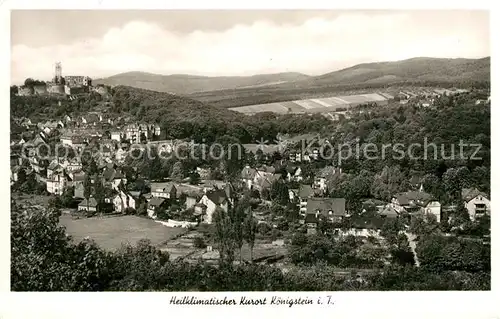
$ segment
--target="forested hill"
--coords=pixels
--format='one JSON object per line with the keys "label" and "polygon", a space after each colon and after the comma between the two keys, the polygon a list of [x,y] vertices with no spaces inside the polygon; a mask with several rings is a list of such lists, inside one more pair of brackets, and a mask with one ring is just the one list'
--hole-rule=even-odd
{"label": "forested hill", "polygon": [[317,132],[323,130],[332,123],[321,115],[317,114],[313,116],[303,115],[278,115],[270,113],[263,113],[252,116],[243,116],[239,113],[220,107],[216,107],[199,101],[175,95],[124,86],[120,86],[113,89],[113,112],[133,114],[139,120],[159,123],[165,130],[169,137],[180,138],[191,138],[197,141],[213,141],[218,137],[225,135],[231,136],[243,143],[252,143],[259,139],[274,140],[278,132],[287,133]]}
{"label": "forested hill", "polygon": [[[262,113],[251,116],[245,116],[225,108],[215,106],[185,97],[159,92],[124,86],[119,86],[110,90],[113,96],[110,104],[104,112],[110,113],[112,117],[128,117],[132,121],[139,121],[159,124],[166,133],[168,138],[190,138],[196,141],[210,142],[221,136],[228,135],[243,143],[253,143],[257,140],[263,139],[271,141],[275,139],[278,132],[296,134],[311,132],[318,132],[325,129],[333,123],[321,115],[317,114],[313,116],[292,114],[288,115],[278,115],[270,113]],[[91,93],[72,100],[54,96],[11,96],[11,116],[18,117],[28,117],[35,121],[44,121],[58,119],[62,119],[64,115],[76,115],[94,111],[100,111],[104,102],[99,94]]]}
{"label": "forested hill", "polygon": [[357,65],[341,70],[325,74],[300,81],[300,86],[334,85],[347,84],[371,84],[386,83],[409,82],[447,82],[451,83],[470,82],[481,82],[490,80],[490,57],[478,59],[451,59],[420,57],[400,61],[388,62],[366,63]]}
{"label": "forested hill", "polygon": [[102,84],[114,86],[122,85],[164,92],[168,92],[178,94],[190,94],[198,92],[224,90],[229,89],[259,87],[297,81],[309,78],[309,76],[300,73],[292,72],[288,72],[272,74],[262,74],[250,76],[221,76],[215,77],[188,75],[176,74],[178,75],[163,75],[136,71],[118,74],[107,78],[97,79],[93,81],[96,84]]}

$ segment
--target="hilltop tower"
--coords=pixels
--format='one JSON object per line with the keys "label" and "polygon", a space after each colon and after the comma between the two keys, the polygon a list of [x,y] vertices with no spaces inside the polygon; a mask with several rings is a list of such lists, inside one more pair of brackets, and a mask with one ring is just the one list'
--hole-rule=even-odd
{"label": "hilltop tower", "polygon": [[62,84],[62,69],[61,62],[56,62],[55,64],[55,68],[54,83],[58,84]]}

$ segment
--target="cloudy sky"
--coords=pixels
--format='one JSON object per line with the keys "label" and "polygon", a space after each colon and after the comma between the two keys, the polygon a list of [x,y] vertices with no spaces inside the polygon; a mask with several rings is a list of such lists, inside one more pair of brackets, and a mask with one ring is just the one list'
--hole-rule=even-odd
{"label": "cloudy sky", "polygon": [[314,11],[308,10],[264,11],[83,11],[44,10],[40,11],[13,11],[11,17],[11,80],[17,85],[29,77],[48,81],[53,75],[54,62],[62,62],[63,75],[87,75],[96,78],[129,71],[142,71],[163,74],[232,75],[246,75],[292,71],[314,75],[328,72],[365,62],[400,60],[419,56],[480,58],[490,55],[489,14],[485,11]]}

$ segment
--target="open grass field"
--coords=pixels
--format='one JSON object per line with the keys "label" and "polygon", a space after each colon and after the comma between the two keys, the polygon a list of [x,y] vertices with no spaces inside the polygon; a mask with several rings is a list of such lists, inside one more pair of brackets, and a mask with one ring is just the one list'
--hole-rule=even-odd
{"label": "open grass field", "polygon": [[71,215],[63,214],[60,218],[60,223],[65,226],[68,234],[72,236],[74,240],[78,242],[88,236],[104,249],[113,250],[121,247],[122,243],[127,243],[134,244],[141,239],[149,239],[153,245],[158,246],[179,234],[186,232],[187,229],[166,227],[152,220],[135,216],[103,217],[74,219]]}

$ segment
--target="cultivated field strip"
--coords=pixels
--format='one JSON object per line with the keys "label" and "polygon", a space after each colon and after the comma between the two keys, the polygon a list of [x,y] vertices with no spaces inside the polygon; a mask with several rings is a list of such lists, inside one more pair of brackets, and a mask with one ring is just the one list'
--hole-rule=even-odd
{"label": "cultivated field strip", "polygon": [[346,108],[367,103],[377,103],[384,105],[388,103],[388,100],[393,98],[391,95],[379,93],[373,93],[369,94],[364,94],[312,99],[306,99],[293,101],[269,103],[230,108],[230,110],[246,114],[253,114],[263,112],[272,112],[281,114],[292,113],[318,113],[331,112],[341,108]]}

